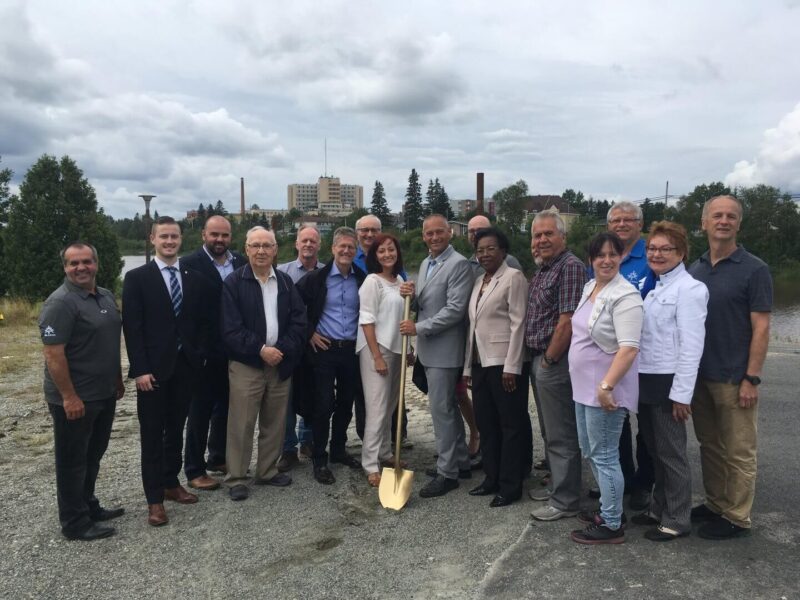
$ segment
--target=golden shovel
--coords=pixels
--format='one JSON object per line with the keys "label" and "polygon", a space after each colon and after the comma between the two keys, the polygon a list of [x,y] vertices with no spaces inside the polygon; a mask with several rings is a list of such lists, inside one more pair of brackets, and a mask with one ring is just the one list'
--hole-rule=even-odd
{"label": "golden shovel", "polygon": [[[404,396],[407,366],[408,336],[404,335],[402,339],[400,387],[397,411],[397,426],[394,459],[394,467],[384,467],[378,492],[380,501],[383,507],[398,510],[402,509],[409,499],[412,489],[414,472],[401,468],[400,456],[402,437],[402,418],[404,414]],[[409,320],[411,298],[407,295],[404,306],[404,320]]]}

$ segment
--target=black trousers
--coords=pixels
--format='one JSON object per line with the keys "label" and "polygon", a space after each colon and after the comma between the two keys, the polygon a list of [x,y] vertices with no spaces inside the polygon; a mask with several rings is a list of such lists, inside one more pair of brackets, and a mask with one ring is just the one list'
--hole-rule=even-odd
{"label": "black trousers", "polygon": [[648,449],[646,441],[640,427],[636,437],[636,461],[634,465],[632,435],[632,431],[630,423],[630,413],[624,419],[619,445],[620,462],[625,482],[625,487],[627,492],[637,489],[651,490],[655,481],[655,471],[652,457]]}
{"label": "black trousers", "polygon": [[354,412],[356,427],[356,432],[359,438],[363,441],[366,418],[366,412],[364,395],[363,390],[363,385],[360,376],[360,365],[357,357],[356,360],[358,380],[354,390]]}
{"label": "black trousers", "polygon": [[522,375],[516,376],[516,389],[512,392],[506,392],[502,385],[503,366],[482,367],[478,365],[472,365],[472,383],[474,411],[481,438],[481,447],[486,487],[497,487],[499,494],[508,498],[517,498],[521,496],[524,471],[528,464],[526,455],[530,453],[529,438],[530,419],[527,410],[528,382],[530,364],[524,363]]}
{"label": "black trousers", "polygon": [[191,399],[191,383],[196,374],[183,355],[179,354],[172,376],[168,379],[159,380],[155,389],[150,392],[137,391],[137,409],[140,426],[141,458],[141,467],[144,490],[148,504],[164,503],[164,490],[179,485],[178,475],[181,469],[182,463],[183,432]]}
{"label": "black trousers", "polygon": [[68,420],[62,406],[47,403],[53,422],[57,496],[59,515],[62,531],[67,536],[80,535],[92,525],[91,516],[101,510],[99,502],[95,496],[95,485],[100,466],[100,462],[108,446],[116,407],[116,400],[112,398],[107,400],[84,403],[85,413],[83,417],[75,420]]}
{"label": "black trousers", "polygon": [[[190,404],[187,423],[184,464],[184,470],[188,480],[207,474],[207,464],[220,465],[225,463],[225,452],[229,398],[228,367],[227,360],[211,361],[198,373],[198,378],[193,384],[193,397]],[[208,448],[208,459],[206,462],[206,448]]]}
{"label": "black trousers", "polygon": [[328,460],[327,446],[330,438],[330,451],[333,456],[344,454],[347,440],[347,430],[353,415],[353,405],[356,386],[360,384],[358,373],[358,361],[354,344],[343,347],[331,346],[328,350],[310,353],[310,361],[313,369],[315,381],[315,394],[311,425],[313,437],[313,461],[315,465],[326,465]]}

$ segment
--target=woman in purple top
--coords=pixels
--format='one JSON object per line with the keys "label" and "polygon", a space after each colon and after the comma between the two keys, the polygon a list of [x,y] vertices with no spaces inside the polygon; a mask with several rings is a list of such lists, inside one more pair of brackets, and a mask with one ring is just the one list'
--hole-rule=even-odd
{"label": "woman in purple top", "polygon": [[602,232],[589,241],[588,254],[595,277],[585,285],[582,297],[572,318],[572,336],[568,359],[576,412],[579,443],[584,456],[588,458],[601,492],[600,511],[580,514],[578,519],[587,524],[587,528],[571,532],[571,540],[584,544],[624,543],[623,506],[624,479],[619,460],[619,440],[624,420],[629,411],[636,412],[638,403],[638,386],[636,362],[642,323],[642,300],[638,290],[619,274],[624,244],[614,233]]}

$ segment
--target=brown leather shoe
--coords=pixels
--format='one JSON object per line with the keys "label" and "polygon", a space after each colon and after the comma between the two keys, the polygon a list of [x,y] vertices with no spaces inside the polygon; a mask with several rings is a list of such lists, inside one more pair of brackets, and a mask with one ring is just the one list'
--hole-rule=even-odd
{"label": "brown leather shoe", "polygon": [[188,482],[188,486],[195,489],[208,491],[216,489],[220,487],[220,482],[206,474],[201,476],[193,479]]}
{"label": "brown leather shoe", "polygon": [[162,526],[168,523],[168,518],[163,504],[160,503],[156,504],[148,504],[148,524],[155,527]]}
{"label": "brown leather shoe", "polygon": [[173,488],[166,489],[164,495],[166,499],[182,504],[193,504],[197,502],[198,498],[195,494],[189,493],[186,489],[179,485]]}

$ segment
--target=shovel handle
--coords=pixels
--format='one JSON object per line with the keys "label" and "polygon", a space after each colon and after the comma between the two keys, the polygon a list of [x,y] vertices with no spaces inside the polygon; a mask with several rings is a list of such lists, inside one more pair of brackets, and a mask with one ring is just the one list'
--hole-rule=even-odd
{"label": "shovel handle", "polygon": [[[400,468],[400,453],[402,441],[402,424],[404,412],[404,399],[407,365],[407,356],[409,341],[409,335],[402,335],[401,365],[400,376],[399,396],[397,408],[396,429],[396,437],[394,459],[394,466],[396,473]],[[403,319],[408,320],[410,316],[411,298],[409,295],[404,298],[404,314]]]}

